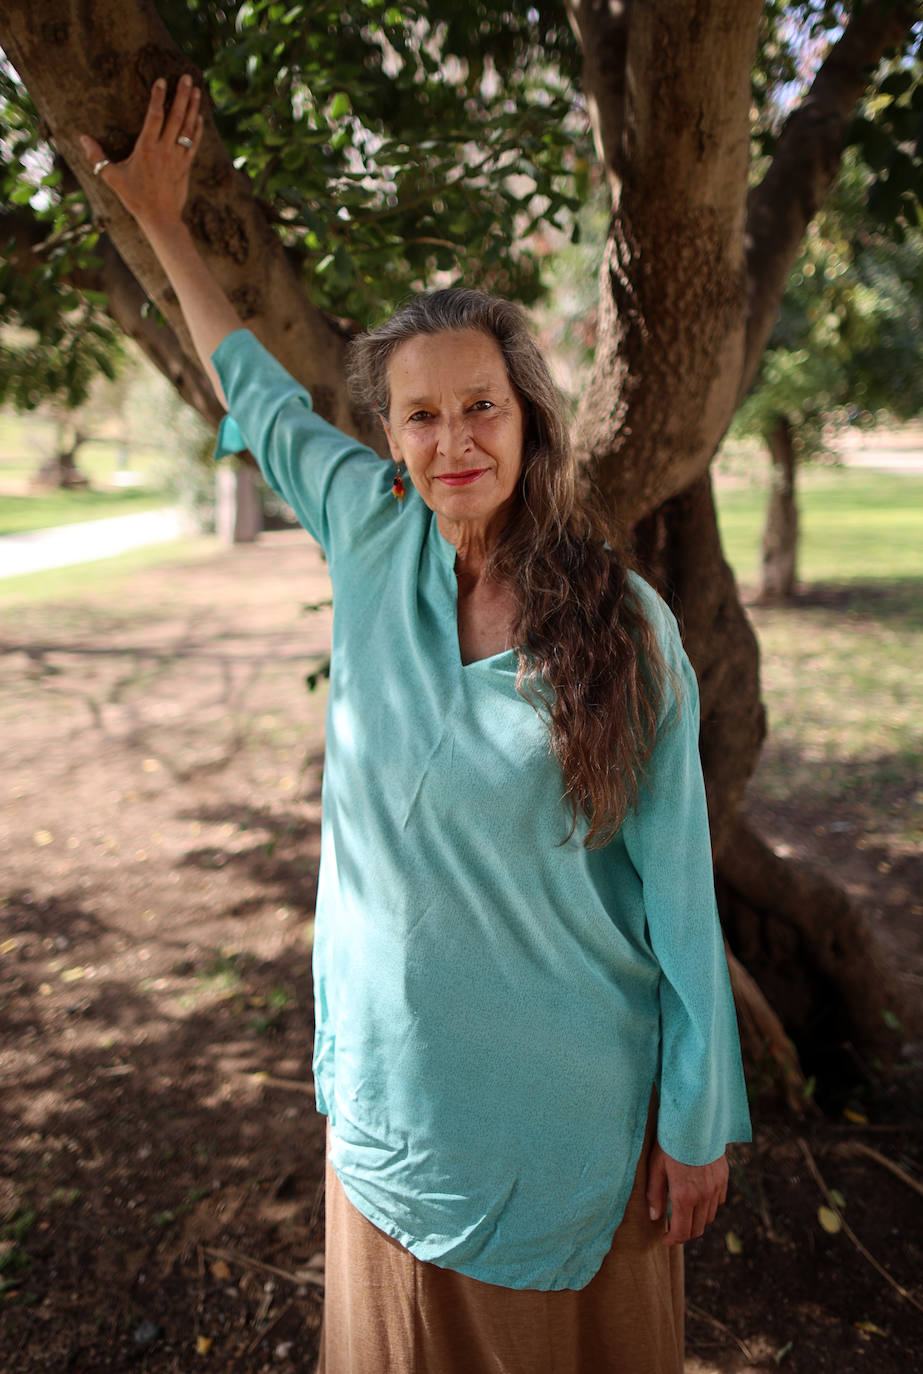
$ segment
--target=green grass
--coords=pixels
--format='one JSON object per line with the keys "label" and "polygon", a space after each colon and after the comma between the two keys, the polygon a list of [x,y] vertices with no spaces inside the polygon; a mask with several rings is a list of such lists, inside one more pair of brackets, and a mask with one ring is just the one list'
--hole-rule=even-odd
{"label": "green grass", "polygon": [[923,617],[920,610],[922,581],[882,582],[847,586],[837,598],[805,600],[789,607],[751,609],[761,648],[761,682],[770,728],[755,780],[756,792],[771,805],[794,806],[812,816],[845,823],[860,848],[871,844],[893,855],[918,853],[921,840],[919,779],[923,770],[923,738],[920,727],[923,704],[919,687],[919,664],[923,658]]}
{"label": "green grass", "polygon": [[[919,779],[923,765],[919,668],[923,653],[923,476],[879,473],[864,469],[812,469],[799,473],[801,528],[799,571],[802,595],[789,606],[750,608],[761,649],[761,681],[770,730],[754,782],[755,792],[767,803],[804,817],[805,824],[840,825],[855,845],[880,852],[886,867],[898,855],[909,855],[919,844]],[[719,521],[726,554],[744,588],[757,585],[766,492],[744,474],[734,485],[718,484]]]}
{"label": "green grass", "polygon": [[197,562],[217,555],[225,548],[215,536],[198,536],[139,548],[117,556],[23,575],[0,579],[0,609],[103,597],[110,593],[120,593],[128,579],[149,569],[172,563]]}
{"label": "green grass", "polygon": [[[834,582],[838,584],[923,576],[923,476],[881,473],[856,469],[812,468],[799,472],[799,503],[801,534],[798,576],[802,582]],[[719,482],[717,496],[720,528],[726,555],[742,585],[755,586],[759,576],[760,542],[767,501],[765,488],[755,485],[724,487]]]}
{"label": "green grass", "polygon": [[55,491],[36,495],[0,495],[0,535],[19,533],[90,520],[136,513],[160,508],[172,504],[170,496],[163,492],[133,488],[120,491],[101,491],[92,489]]}

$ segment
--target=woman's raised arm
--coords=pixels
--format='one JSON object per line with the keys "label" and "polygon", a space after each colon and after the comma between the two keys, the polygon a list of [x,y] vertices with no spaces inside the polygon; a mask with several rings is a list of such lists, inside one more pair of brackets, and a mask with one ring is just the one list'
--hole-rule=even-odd
{"label": "woman's raised arm", "polygon": [[159,77],[152,89],[144,124],[129,158],[119,163],[109,162],[102,147],[90,136],[81,136],[81,143],[89,162],[137,221],[174,289],[200,359],[223,406],[227,402],[210,358],[220,342],[231,332],[241,327],[241,320],[222,289],[202,259],[182,218],[192,162],[202,136],[201,93],[185,73],[179,80],[173,103],[165,112],[166,81]]}

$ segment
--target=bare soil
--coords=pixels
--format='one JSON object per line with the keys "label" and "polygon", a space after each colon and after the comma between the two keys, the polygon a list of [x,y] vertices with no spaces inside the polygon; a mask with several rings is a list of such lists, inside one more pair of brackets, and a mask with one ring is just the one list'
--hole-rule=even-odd
{"label": "bare soil", "polygon": [[[311,1371],[322,1306],[322,1124],[310,1090],[311,1000],[309,968],[317,857],[324,692],[308,694],[303,681],[329,642],[329,613],[302,610],[327,594],[323,564],[305,535],[280,531],[206,561],[149,570],[113,587],[105,598],[16,610],[3,615],[0,691],[4,790],[0,842],[0,1351],[3,1370],[119,1374],[123,1371]],[[770,1106],[758,1108],[756,1145],[736,1151],[730,1200],[706,1239],[687,1248],[689,1374],[735,1374],[743,1369],[908,1374],[923,1366],[923,1204],[923,1128],[918,1081],[911,1070],[862,1093],[850,1114],[793,1121]],[[825,1201],[811,1163],[840,1202],[855,1237],[822,1229],[817,1210]],[[884,912],[890,877],[873,853],[863,876]],[[811,834],[823,818],[801,817],[799,835]],[[858,1245],[890,1272],[889,1283]]]}

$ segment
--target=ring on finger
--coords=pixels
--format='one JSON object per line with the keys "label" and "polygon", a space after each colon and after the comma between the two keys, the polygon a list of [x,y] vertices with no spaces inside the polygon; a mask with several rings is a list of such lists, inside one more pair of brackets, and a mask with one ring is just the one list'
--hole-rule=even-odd
{"label": "ring on finger", "polygon": [[190,150],[193,146],[193,139],[184,134],[177,137],[176,144]]}
{"label": "ring on finger", "polygon": [[104,168],[110,165],[110,159],[104,157],[93,165],[92,172],[94,176],[98,176]]}

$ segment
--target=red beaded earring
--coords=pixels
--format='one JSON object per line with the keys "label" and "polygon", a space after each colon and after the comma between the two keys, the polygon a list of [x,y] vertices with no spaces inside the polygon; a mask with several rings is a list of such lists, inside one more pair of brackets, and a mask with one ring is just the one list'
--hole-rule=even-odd
{"label": "red beaded earring", "polygon": [[400,465],[398,465],[395,474],[391,490],[394,497],[398,502],[402,502],[406,494],[405,487],[402,478]]}

